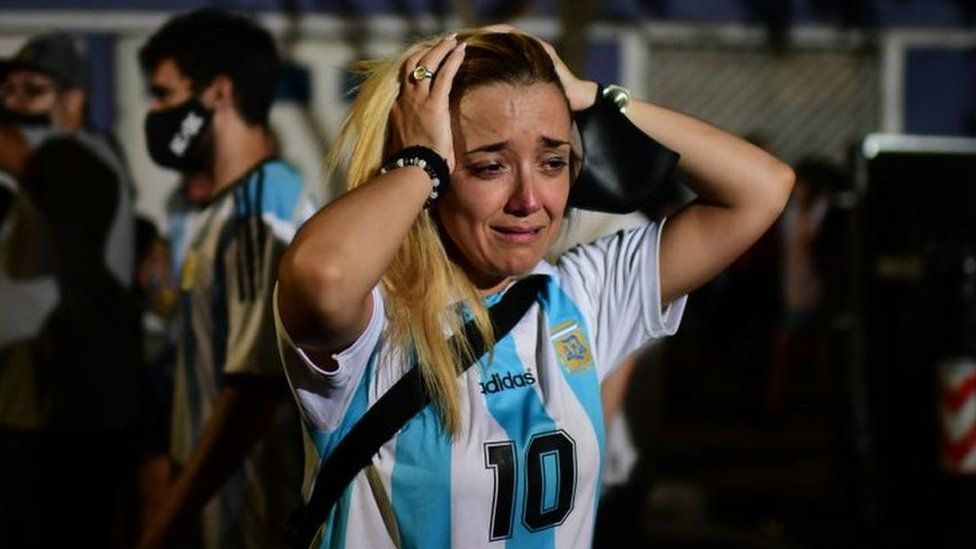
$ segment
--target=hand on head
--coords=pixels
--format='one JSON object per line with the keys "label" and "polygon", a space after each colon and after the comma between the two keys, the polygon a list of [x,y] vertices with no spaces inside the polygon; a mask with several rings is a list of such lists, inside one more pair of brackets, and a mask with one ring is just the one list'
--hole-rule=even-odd
{"label": "hand on head", "polygon": [[395,149],[416,145],[428,147],[436,151],[447,161],[449,168],[453,171],[455,164],[449,105],[449,99],[453,79],[459,68],[464,57],[464,43],[458,43],[456,35],[452,34],[444,38],[432,46],[421,50],[408,58],[401,69],[401,90],[391,113],[391,139]]}
{"label": "hand on head", "polygon": [[[598,86],[595,82],[582,79],[576,76],[561,59],[552,45],[536,36],[530,35],[542,44],[544,49],[553,62],[555,70],[564,89],[572,111],[578,111],[586,109],[594,103]],[[528,34],[511,25],[504,24],[496,24],[480,28],[484,31]]]}
{"label": "hand on head", "polygon": [[[464,58],[464,44],[455,33],[445,37],[435,44],[419,51],[408,58],[401,68],[401,91],[391,113],[391,149],[396,150],[413,145],[422,145],[434,149],[446,159],[452,172],[455,164],[450,122],[449,99],[453,80]],[[571,110],[578,111],[588,108],[594,103],[598,86],[595,82],[579,78],[567,67],[551,44],[532,35],[540,43],[552,61],[556,72],[565,91]],[[510,25],[501,24],[482,27],[481,31],[527,34]]]}

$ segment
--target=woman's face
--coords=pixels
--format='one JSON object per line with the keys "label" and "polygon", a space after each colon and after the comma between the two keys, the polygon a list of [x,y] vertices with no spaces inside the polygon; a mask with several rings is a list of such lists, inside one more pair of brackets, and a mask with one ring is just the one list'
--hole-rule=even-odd
{"label": "woman's face", "polygon": [[570,140],[571,124],[567,104],[562,91],[552,83],[520,86],[498,83],[470,89],[452,110],[452,126],[456,167],[451,177],[451,186],[437,206],[442,226],[453,246],[448,245],[452,255],[480,290],[490,292],[500,289],[508,278],[528,272],[540,261],[559,232],[570,186]]}

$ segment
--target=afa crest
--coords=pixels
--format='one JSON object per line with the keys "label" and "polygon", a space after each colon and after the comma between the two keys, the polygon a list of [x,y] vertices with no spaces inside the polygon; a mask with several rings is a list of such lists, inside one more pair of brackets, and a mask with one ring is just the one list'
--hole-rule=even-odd
{"label": "afa crest", "polygon": [[580,325],[575,320],[570,320],[553,327],[549,332],[555,348],[555,353],[562,367],[571,373],[583,373],[593,368],[593,359],[589,341]]}

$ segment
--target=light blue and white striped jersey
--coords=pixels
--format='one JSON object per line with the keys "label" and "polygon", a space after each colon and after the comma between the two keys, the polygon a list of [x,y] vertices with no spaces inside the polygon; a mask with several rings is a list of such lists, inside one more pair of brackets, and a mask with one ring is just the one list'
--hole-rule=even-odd
{"label": "light blue and white striped jersey", "polygon": [[[687,297],[661,307],[658,272],[659,225],[649,225],[574,248],[553,265],[543,262],[533,272],[548,275],[547,284],[529,310],[509,334],[496,343],[491,364],[484,358],[460,377],[462,430],[453,440],[445,434],[432,405],[413,418],[373,456],[372,465],[357,476],[337,504],[321,533],[321,547],[340,548],[367,547],[590,547],[599,493],[604,439],[599,383],[632,351],[647,340],[675,333]],[[287,374],[315,451],[306,454],[306,497],[323,456],[327,456],[361,416],[410,368],[402,350],[386,344],[386,321],[382,291],[374,289],[372,317],[364,333],[350,347],[335,356],[338,368],[325,372],[296,347],[278,322],[279,342]],[[487,298],[490,306],[498,295]]]}
{"label": "light blue and white striped jersey", "polygon": [[[227,384],[240,383],[286,388],[275,342],[272,297],[279,259],[301,223],[314,212],[314,205],[302,178],[284,162],[270,159],[243,176],[238,182],[221,191],[206,208],[197,213],[182,266],[178,356],[175,375],[171,435],[171,455],[179,467],[187,463],[212,413],[220,392]],[[270,431],[247,456],[241,469],[223,487],[204,509],[201,527],[202,547],[278,547],[287,515],[301,502],[297,493],[302,479],[301,438],[296,417],[273,423],[283,426]]]}

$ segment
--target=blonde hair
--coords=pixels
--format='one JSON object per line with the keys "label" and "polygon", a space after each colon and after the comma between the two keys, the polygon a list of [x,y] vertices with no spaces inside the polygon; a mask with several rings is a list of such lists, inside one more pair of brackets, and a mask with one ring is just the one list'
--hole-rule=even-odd
{"label": "blonde hair", "polygon": [[[413,223],[382,280],[390,329],[389,342],[398,348],[411,351],[416,358],[425,387],[437,407],[444,429],[453,435],[461,429],[460,392],[457,376],[462,362],[474,361],[469,341],[462,339],[459,349],[451,349],[446,335],[458,332],[470,314],[488,349],[494,345],[494,336],[487,310],[476,288],[460,267],[451,261],[442,241],[433,212],[424,209]],[[382,163],[388,142],[388,119],[400,89],[403,65],[412,54],[435,43],[442,37],[435,37],[414,44],[394,58],[358,64],[366,77],[327,159],[327,171],[334,173],[344,164],[348,190],[356,188],[374,177]],[[562,89],[551,60],[537,40],[525,34],[462,31],[457,38],[466,42],[465,59],[452,84],[451,99],[452,107],[471,88],[499,82],[520,85],[551,83]]]}

